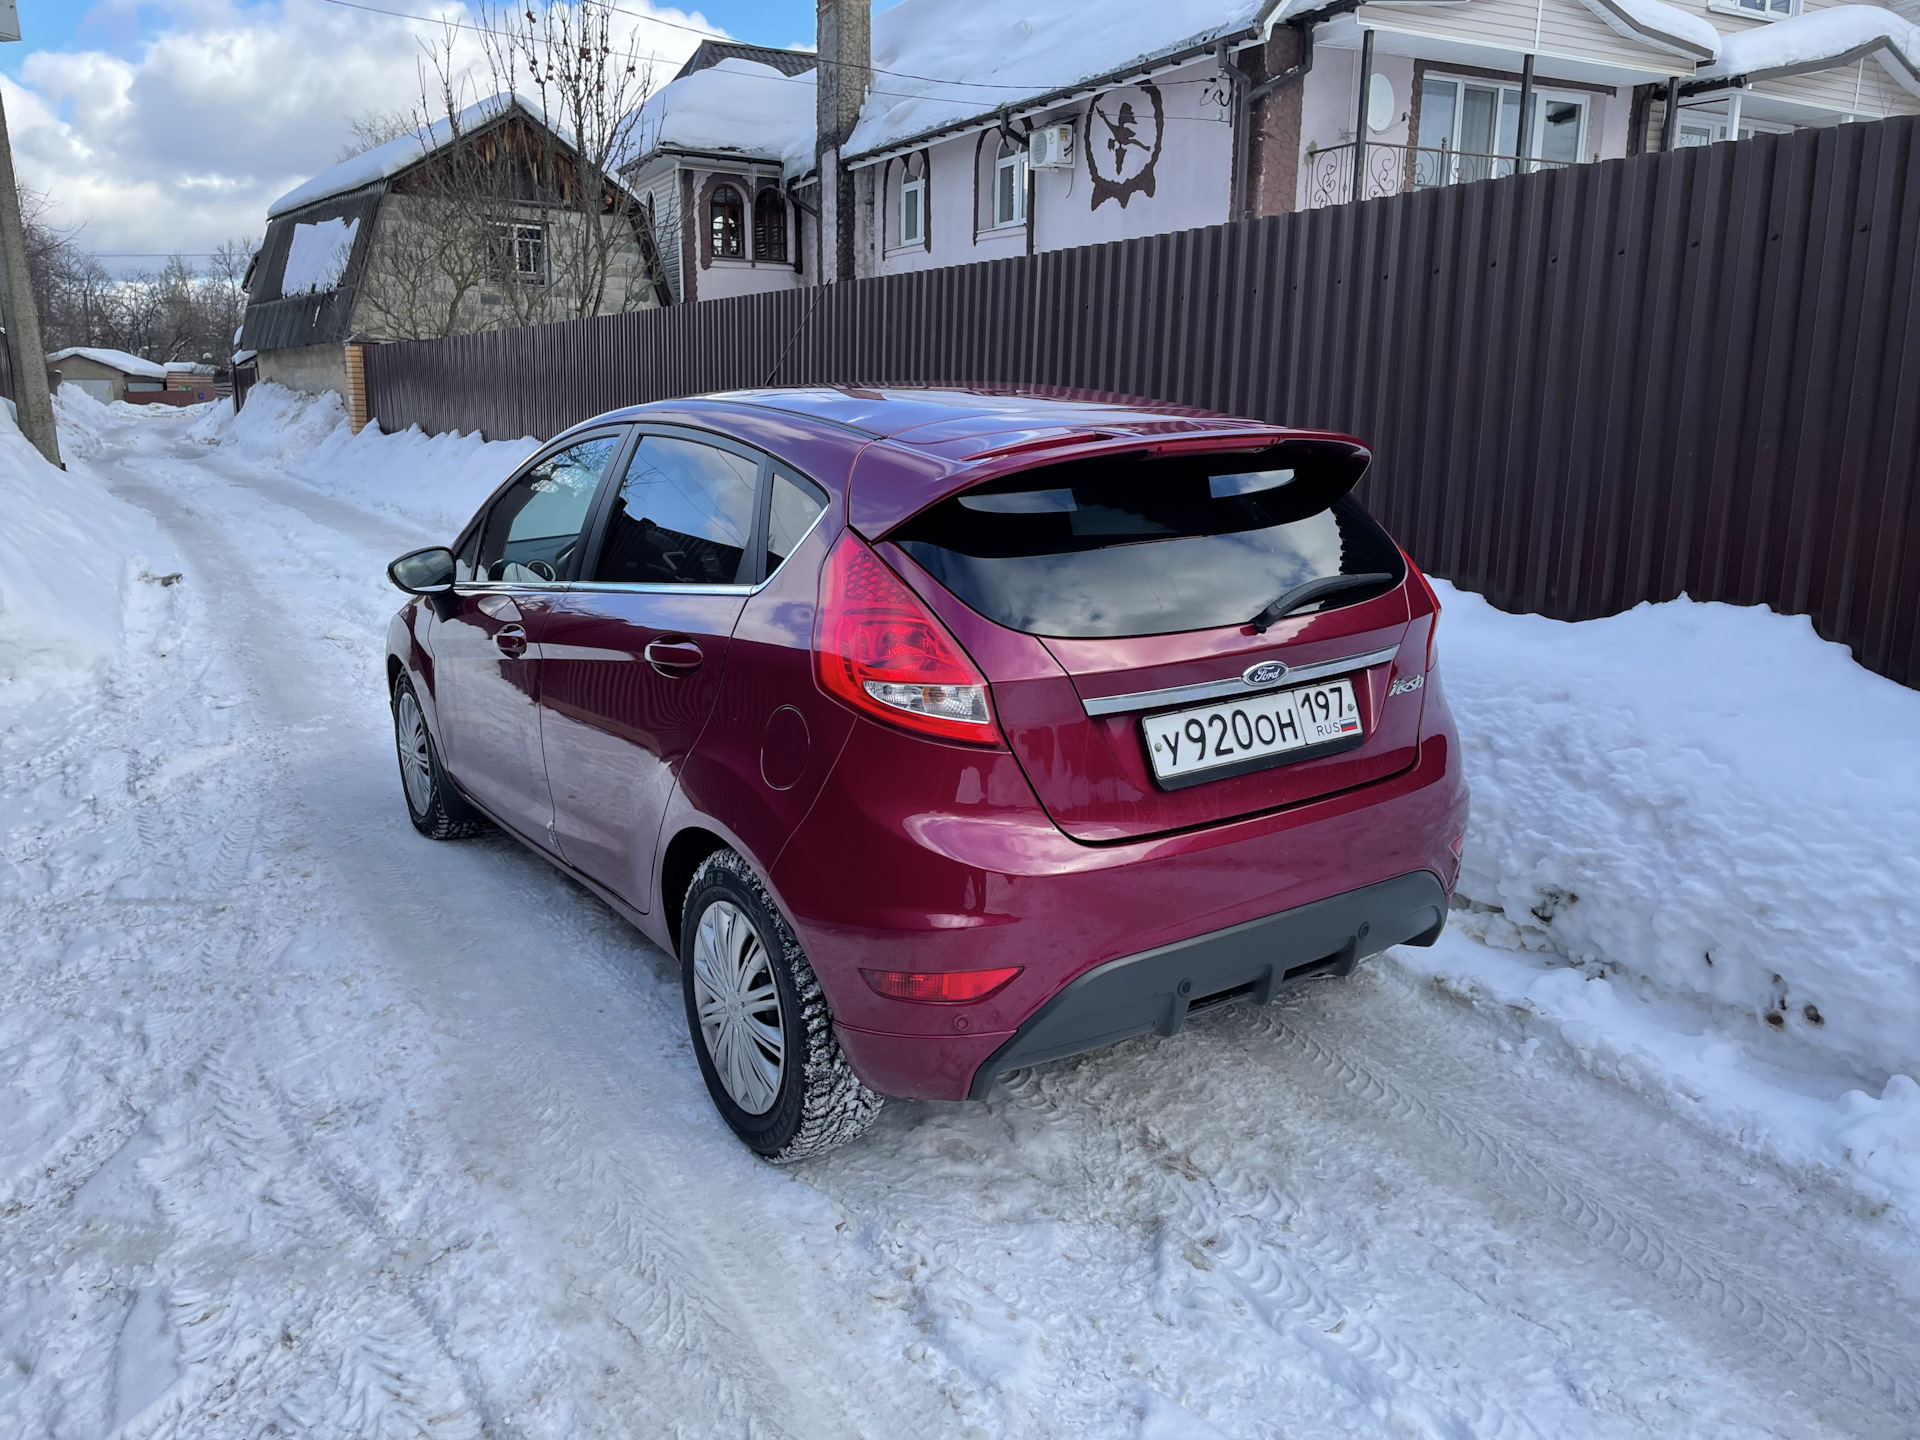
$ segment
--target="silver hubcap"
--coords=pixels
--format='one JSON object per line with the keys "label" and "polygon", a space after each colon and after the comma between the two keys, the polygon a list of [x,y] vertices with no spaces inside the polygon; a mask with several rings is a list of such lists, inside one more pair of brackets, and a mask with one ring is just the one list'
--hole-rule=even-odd
{"label": "silver hubcap", "polygon": [[743,912],[728,900],[717,900],[703,913],[696,933],[693,972],[696,1010],[708,1054],[730,1098],[747,1114],[760,1115],[773,1108],[783,1074],[785,1046],[780,1002],[769,957],[756,929]]}
{"label": "silver hubcap", "polygon": [[396,708],[396,737],[403,780],[408,800],[416,814],[425,815],[430,805],[432,789],[428,733],[416,697],[409,691],[403,691]]}

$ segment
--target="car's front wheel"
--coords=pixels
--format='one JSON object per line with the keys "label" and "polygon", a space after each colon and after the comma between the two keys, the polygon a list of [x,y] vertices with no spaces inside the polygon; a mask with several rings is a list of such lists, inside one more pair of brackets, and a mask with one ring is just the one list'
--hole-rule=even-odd
{"label": "car's front wheel", "polygon": [[404,795],[412,824],[422,834],[437,840],[461,839],[477,834],[486,828],[487,820],[454,790],[441,767],[419,700],[409,679],[403,674],[395,684],[392,697],[397,753]]}
{"label": "car's front wheel", "polygon": [[826,1000],[800,945],[752,868],[732,849],[711,855],[695,872],[684,906],[680,940],[687,1018],[692,1042],[712,1098],[727,1124],[753,1151],[776,1163],[795,1162],[845,1143],[860,1135],[876,1117],[884,1101],[854,1076],[834,1036]]}

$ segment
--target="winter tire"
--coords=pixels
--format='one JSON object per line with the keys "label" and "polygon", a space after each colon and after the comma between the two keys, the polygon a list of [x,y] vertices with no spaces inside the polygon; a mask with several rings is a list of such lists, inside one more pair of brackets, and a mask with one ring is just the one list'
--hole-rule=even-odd
{"label": "winter tire", "polygon": [[417,696],[408,678],[402,675],[393,688],[393,708],[397,754],[405,799],[412,824],[422,834],[437,841],[468,838],[486,829],[487,821],[451,786],[440,763]]}
{"label": "winter tire", "polygon": [[802,1160],[853,1140],[872,1124],[884,1101],[855,1077],[834,1035],[825,996],[796,938],[753,869],[733,850],[717,851],[694,874],[683,911],[680,939],[686,1011],[691,1040],[713,1101],[730,1128],[755,1152],[776,1164]]}

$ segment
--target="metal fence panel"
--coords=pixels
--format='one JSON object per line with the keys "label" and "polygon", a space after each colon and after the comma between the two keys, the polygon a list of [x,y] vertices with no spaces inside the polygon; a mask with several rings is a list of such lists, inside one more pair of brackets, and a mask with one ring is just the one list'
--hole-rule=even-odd
{"label": "metal fence panel", "polygon": [[1920,686],[1920,151],[1915,120],[1899,118],[1415,192],[1375,201],[1079,249],[628,315],[370,349],[370,404],[384,427],[545,436],[614,406],[759,384],[1027,383],[1145,396],[1361,435],[1375,451],[1366,500],[1425,567],[1510,609],[1579,620],[1686,593],[1806,614],[1878,672]]}

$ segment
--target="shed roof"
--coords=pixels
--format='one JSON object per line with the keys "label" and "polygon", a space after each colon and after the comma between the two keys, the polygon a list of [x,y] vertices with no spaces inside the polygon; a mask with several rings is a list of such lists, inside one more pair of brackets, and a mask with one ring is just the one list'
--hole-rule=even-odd
{"label": "shed roof", "polygon": [[73,357],[83,358],[106,367],[118,370],[127,375],[144,378],[163,379],[168,371],[164,365],[117,349],[96,347],[69,347],[47,356],[49,363],[55,364]]}

